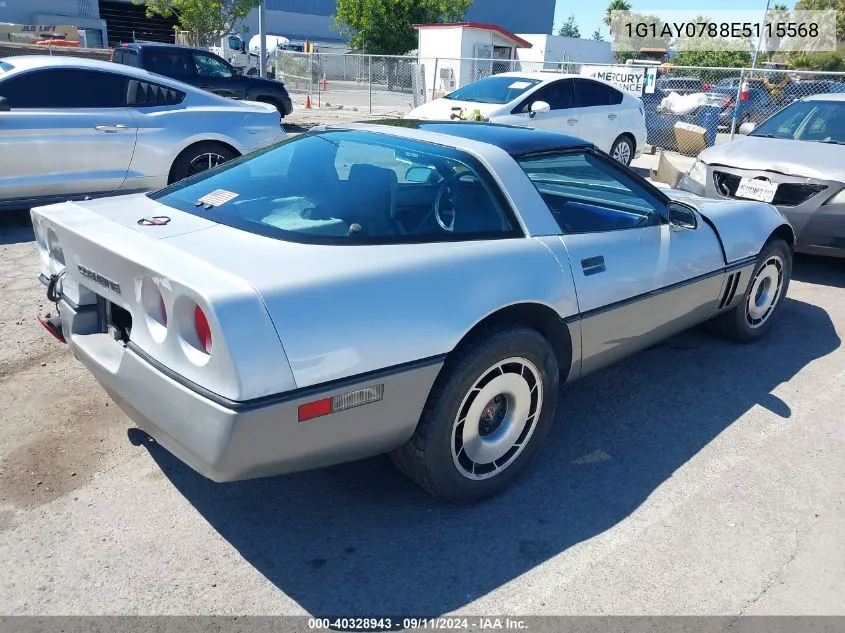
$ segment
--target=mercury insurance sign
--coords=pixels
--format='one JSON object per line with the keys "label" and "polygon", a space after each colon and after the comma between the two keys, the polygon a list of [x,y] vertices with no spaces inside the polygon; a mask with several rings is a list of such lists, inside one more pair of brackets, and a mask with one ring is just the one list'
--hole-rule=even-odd
{"label": "mercury insurance sign", "polygon": [[617,65],[613,66],[582,66],[579,75],[606,81],[623,90],[637,97],[641,97],[644,91],[645,75],[645,68],[641,67],[633,67],[625,65]]}

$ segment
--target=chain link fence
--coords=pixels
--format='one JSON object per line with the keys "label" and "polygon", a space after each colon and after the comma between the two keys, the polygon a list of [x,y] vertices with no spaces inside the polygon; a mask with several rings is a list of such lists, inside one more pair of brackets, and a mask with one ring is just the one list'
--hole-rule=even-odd
{"label": "chain link fence", "polygon": [[75,47],[61,46],[35,45],[0,42],[0,58],[24,55],[46,55],[69,56],[79,57],[109,61],[111,57],[112,50],[103,48],[94,48],[90,49]]}
{"label": "chain link fence", "polygon": [[[650,68],[640,66],[588,64],[562,60],[537,62],[489,58],[429,58],[413,56],[381,56],[335,53],[305,53],[278,49],[268,57],[268,75],[285,83],[299,107],[310,107],[319,111],[348,111],[352,117],[399,117],[416,107],[485,77],[509,71],[581,74],[587,65],[591,71],[606,69],[639,76],[637,84],[645,86],[641,95],[646,120],[647,144],[651,150],[670,150],[693,156],[706,147],[726,141],[747,130],[747,124],[758,124],[793,101],[816,94],[845,92],[845,73],[799,71],[771,68],[736,68],[686,67],[667,64],[650,69],[656,73],[656,82],[645,81]],[[112,50],[0,43],[0,58],[25,54],[66,55],[108,60]]]}

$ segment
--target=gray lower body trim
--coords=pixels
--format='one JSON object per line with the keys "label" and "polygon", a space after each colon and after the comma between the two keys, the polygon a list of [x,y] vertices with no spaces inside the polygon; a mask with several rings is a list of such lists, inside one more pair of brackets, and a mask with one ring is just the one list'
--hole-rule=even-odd
{"label": "gray lower body trim", "polygon": [[[398,447],[412,436],[431,388],[443,364],[443,358],[373,373],[290,393],[262,404],[252,402],[247,406],[228,406],[175,379],[152,364],[131,348],[102,333],[84,333],[92,331],[88,313],[78,313],[63,299],[60,309],[64,334],[77,358],[88,368],[115,402],[135,423],[181,460],[203,475],[217,482],[231,481],[287,473],[331,465],[377,455]],[[302,422],[298,418],[298,405],[378,384],[384,384],[383,400]]]}

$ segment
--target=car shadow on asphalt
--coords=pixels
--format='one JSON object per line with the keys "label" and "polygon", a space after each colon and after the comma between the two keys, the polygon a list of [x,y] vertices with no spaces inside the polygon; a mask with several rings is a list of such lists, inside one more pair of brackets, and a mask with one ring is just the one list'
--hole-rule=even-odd
{"label": "car shadow on asphalt", "polygon": [[0,211],[0,245],[7,245],[34,241],[34,234],[30,219],[29,211],[23,211],[15,210],[13,211]]}
{"label": "car shadow on asphalt", "polygon": [[839,288],[845,288],[845,258],[840,258],[813,256],[798,254],[794,264],[792,279],[797,281]]}
{"label": "car shadow on asphalt", "polygon": [[629,516],[663,483],[723,431],[757,404],[781,418],[791,418],[791,405],[771,393],[811,362],[836,350],[841,342],[827,313],[819,307],[789,299],[771,335],[749,346],[722,342],[699,327],[563,389],[555,428],[526,475],[500,497],[474,507],[456,508],[440,504],[407,480],[383,457],[292,475],[226,484],[213,484],[181,463],[152,441],[143,444],[175,487],[245,560],[303,608],[313,615],[438,615],[458,609],[572,547],[604,532]]}

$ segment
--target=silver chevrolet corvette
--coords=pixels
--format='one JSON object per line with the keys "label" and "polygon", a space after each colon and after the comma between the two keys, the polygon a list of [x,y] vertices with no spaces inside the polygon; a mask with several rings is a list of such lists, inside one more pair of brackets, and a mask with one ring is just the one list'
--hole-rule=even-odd
{"label": "silver chevrolet corvette", "polygon": [[474,502],[501,491],[521,472],[543,444],[554,418],[559,387],[687,328],[706,322],[725,337],[745,343],[760,338],[774,325],[789,287],[795,236],[790,225],[772,205],[751,201],[714,201],[681,192],[677,201],[584,141],[550,131],[468,122],[401,121],[323,127],[152,193],[42,207],[32,211],[43,282],[58,311],[40,320],[92,373],[128,416],[171,452],[213,481],[230,481],[319,467],[389,452],[401,469],[426,489],[449,502]]}

